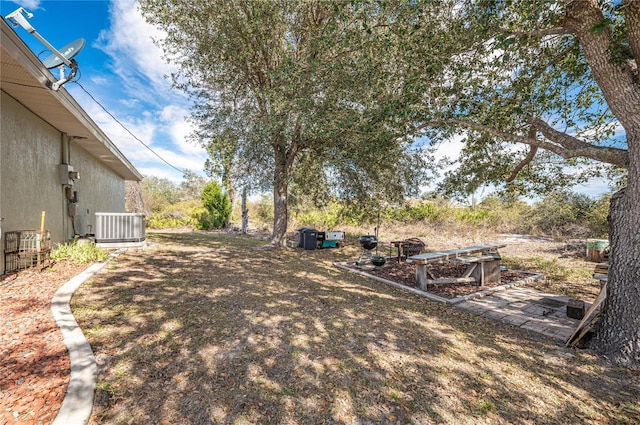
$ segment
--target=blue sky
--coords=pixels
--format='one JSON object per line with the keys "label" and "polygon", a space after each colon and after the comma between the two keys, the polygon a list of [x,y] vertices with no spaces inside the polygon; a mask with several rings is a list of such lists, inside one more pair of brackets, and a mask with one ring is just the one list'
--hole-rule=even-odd
{"label": "blue sky", "polygon": [[[58,49],[78,38],[86,39],[85,49],[76,57],[80,70],[78,82],[134,134],[172,166],[165,163],[129,134],[78,86],[70,81],[65,87],[116,145],[143,175],[167,178],[176,183],[182,180],[181,170],[188,169],[201,174],[207,154],[201,147],[186,140],[192,129],[187,120],[190,107],[189,101],[181,92],[171,89],[170,82],[163,77],[176,70],[162,58],[162,50],[152,42],[152,37],[161,38],[163,34],[145,22],[138,11],[136,0],[68,0],[64,1],[46,0],[32,0],[14,1],[0,0],[0,13],[4,17],[21,6],[35,15],[29,21],[36,31]],[[595,180],[573,189],[596,197],[609,191],[608,181]],[[19,26],[15,30],[37,55],[47,48],[38,40]],[[458,137],[439,148],[438,156],[456,157],[462,146]],[[477,195],[481,198],[488,194],[489,190]],[[47,52],[41,55],[42,60],[48,56]]]}
{"label": "blue sky", "polygon": [[[1,0],[0,13],[4,17],[21,6],[34,15],[29,22],[40,35],[58,49],[78,38],[86,39],[86,46],[76,57],[80,69],[78,82],[134,134],[178,170],[188,169],[202,174],[206,154],[202,148],[186,140],[192,129],[186,119],[189,114],[190,102],[181,92],[171,89],[170,82],[163,77],[176,70],[162,59],[162,50],[153,44],[151,37],[162,37],[161,33],[144,22],[137,9],[137,2],[133,0],[75,0],[61,1],[41,0],[9,1]],[[183,174],[165,163],[129,134],[77,85],[70,81],[64,86],[114,143],[143,175],[153,175],[177,182],[182,180]],[[47,49],[38,39],[19,26],[15,30],[36,55]],[[43,52],[41,59],[50,56],[50,52]]]}

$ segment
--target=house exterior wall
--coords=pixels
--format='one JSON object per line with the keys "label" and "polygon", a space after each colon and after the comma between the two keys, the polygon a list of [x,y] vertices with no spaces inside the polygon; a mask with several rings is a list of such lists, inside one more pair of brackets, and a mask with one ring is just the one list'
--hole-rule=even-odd
{"label": "house exterior wall", "polygon": [[[25,108],[2,91],[0,122],[0,217],[4,218],[1,224],[2,233],[15,230],[39,230],[42,212],[45,211],[45,228],[50,230],[52,245],[72,239],[75,233],[82,235],[89,233],[88,225],[95,227],[95,212],[125,212],[125,183],[123,179],[82,148],[82,140],[67,142],[67,137]],[[65,160],[68,151],[69,162],[80,175],[80,179],[74,182],[73,190],[78,192],[77,214],[73,222],[68,213],[68,202],[65,192],[65,186],[61,183],[59,167]],[[0,256],[0,274],[4,272],[4,238],[2,236]],[[68,150],[64,148],[68,142]]]}
{"label": "house exterior wall", "polygon": [[95,233],[95,212],[113,212],[120,213],[125,212],[125,181],[82,148],[82,140],[70,142],[70,163],[80,174],[80,178],[74,182],[73,190],[78,192],[77,214],[75,218],[75,229],[76,233],[83,236],[89,233]]}
{"label": "house exterior wall", "polygon": [[[62,241],[65,237],[65,226],[63,188],[58,179],[58,165],[61,161],[61,144],[62,136],[59,132],[27,110],[3,92],[1,100],[0,129],[0,172],[2,184],[0,188],[0,216],[4,218],[2,225],[2,232],[17,230],[40,230],[42,210],[45,212],[45,228],[50,230],[52,241]],[[2,269],[4,273],[4,240],[2,240]]]}

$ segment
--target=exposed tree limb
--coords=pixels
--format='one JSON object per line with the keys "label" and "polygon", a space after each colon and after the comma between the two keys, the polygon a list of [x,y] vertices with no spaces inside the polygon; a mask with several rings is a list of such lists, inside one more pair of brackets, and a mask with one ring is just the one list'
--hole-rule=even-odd
{"label": "exposed tree limb", "polygon": [[538,148],[548,150],[566,159],[580,157],[585,157],[624,168],[628,168],[629,162],[628,151],[623,149],[601,146],[596,146],[580,140],[574,137],[556,130],[539,118],[533,118],[530,124],[544,135],[546,139],[538,139],[505,132],[489,126],[460,119],[449,118],[451,119],[437,119],[421,125],[418,129],[441,126],[458,126],[483,132],[507,141],[526,144]]}
{"label": "exposed tree limb", "polygon": [[[506,178],[506,182],[512,182],[517,176],[522,169],[533,160],[539,148],[535,146],[530,146],[530,150],[526,157],[513,169],[509,177]],[[528,134],[528,138],[534,139],[536,136],[536,130],[534,126],[531,126]]]}
{"label": "exposed tree limb", "polygon": [[[593,31],[593,28],[602,23],[605,19],[602,11],[595,0],[572,0],[565,5],[566,17],[564,26],[570,31],[576,35],[582,45],[585,57],[592,71],[592,75],[600,88],[609,106],[623,127],[627,130],[638,126],[637,117],[640,113],[640,91],[637,86],[635,73],[630,67],[618,64],[611,60],[610,48],[614,43],[613,37],[609,28],[602,31]],[[636,6],[630,10],[632,15],[629,24],[633,23],[633,13]],[[636,26],[640,17],[635,17]]]}

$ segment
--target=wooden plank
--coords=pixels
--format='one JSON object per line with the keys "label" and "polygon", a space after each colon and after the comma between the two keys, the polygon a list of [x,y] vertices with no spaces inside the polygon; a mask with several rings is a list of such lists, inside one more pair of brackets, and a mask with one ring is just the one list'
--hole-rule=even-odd
{"label": "wooden plank", "polygon": [[574,332],[565,343],[567,347],[576,345],[593,327],[599,318],[601,311],[601,306],[606,298],[607,286],[606,281],[599,294],[594,302],[587,311],[584,317]]}
{"label": "wooden plank", "polygon": [[594,270],[594,273],[599,274],[607,274],[608,272],[608,263],[599,263],[601,264],[597,264]]}
{"label": "wooden plank", "polygon": [[416,283],[417,287],[424,291],[428,290],[427,289],[427,285],[433,284],[452,283],[473,283],[477,281],[473,277],[451,278],[435,279],[432,273],[428,269],[427,265],[423,264],[416,264]]}
{"label": "wooden plank", "polygon": [[461,257],[458,257],[451,260],[451,261],[458,262],[465,262],[474,263],[497,260],[495,256],[475,256],[467,257],[469,256],[465,256]]}
{"label": "wooden plank", "polygon": [[429,269],[427,267],[426,272],[426,274],[429,279],[433,280],[437,279],[435,277]]}
{"label": "wooden plank", "polygon": [[428,270],[426,264],[417,263],[415,271],[416,281],[417,286],[422,290],[425,291],[427,290],[427,281],[429,280],[427,275],[432,278],[432,274]]}
{"label": "wooden plank", "polygon": [[470,276],[472,276],[471,275],[479,265],[478,263],[472,263],[467,269],[462,277],[466,278]]}
{"label": "wooden plank", "polygon": [[490,251],[495,251],[500,248],[506,247],[506,244],[483,244],[485,245],[480,245],[456,249],[421,254],[409,257],[412,260],[418,264],[426,264],[438,262],[448,261],[458,257],[467,256],[475,254],[481,254]]}
{"label": "wooden plank", "polygon": [[495,259],[492,261],[486,261],[477,263],[480,270],[476,269],[471,276],[475,278],[479,286],[482,286],[488,283],[500,283],[500,259]]}
{"label": "wooden plank", "polygon": [[441,284],[462,283],[474,283],[476,280],[472,277],[462,277],[460,278],[444,278],[431,280],[427,280],[426,283],[429,284],[435,284],[433,285]]}

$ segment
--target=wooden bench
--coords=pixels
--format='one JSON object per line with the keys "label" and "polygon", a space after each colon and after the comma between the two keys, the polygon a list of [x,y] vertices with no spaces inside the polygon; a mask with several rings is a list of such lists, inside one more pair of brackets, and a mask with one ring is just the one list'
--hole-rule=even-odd
{"label": "wooden bench", "polygon": [[[416,265],[416,282],[418,287],[423,290],[427,291],[427,285],[453,283],[473,283],[479,286],[489,283],[499,282],[500,278],[500,266],[501,258],[497,250],[506,246],[503,244],[485,244],[481,245],[438,252],[419,254],[408,258]],[[436,279],[429,270],[428,266],[432,264],[444,263],[447,262],[462,262],[469,265],[463,276],[459,278],[452,278]]]}

